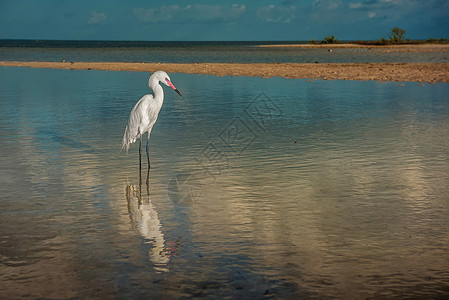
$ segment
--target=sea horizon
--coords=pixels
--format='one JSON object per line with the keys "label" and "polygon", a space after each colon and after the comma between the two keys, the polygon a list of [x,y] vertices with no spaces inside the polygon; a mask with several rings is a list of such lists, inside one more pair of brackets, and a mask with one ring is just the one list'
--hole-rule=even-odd
{"label": "sea horizon", "polygon": [[149,41],[127,40],[70,40],[48,39],[0,39],[0,47],[75,47],[83,48],[85,47],[89,48],[102,47],[137,47],[160,46],[195,46],[214,45],[218,46],[229,45],[231,46],[236,45],[246,45],[250,46],[265,45],[298,44],[307,44],[311,41],[301,40],[293,40],[287,41],[283,40],[275,41],[266,40],[248,41],[188,41]]}

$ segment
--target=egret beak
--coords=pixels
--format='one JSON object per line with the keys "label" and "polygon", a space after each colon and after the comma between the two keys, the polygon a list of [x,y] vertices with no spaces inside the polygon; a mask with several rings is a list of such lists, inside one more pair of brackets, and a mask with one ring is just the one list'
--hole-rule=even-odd
{"label": "egret beak", "polygon": [[166,81],[168,85],[169,86],[173,89],[182,97],[182,95],[178,90],[171,82],[170,80],[166,79]]}
{"label": "egret beak", "polygon": [[177,90],[179,89],[175,89],[175,93],[176,91],[182,98],[182,94]]}

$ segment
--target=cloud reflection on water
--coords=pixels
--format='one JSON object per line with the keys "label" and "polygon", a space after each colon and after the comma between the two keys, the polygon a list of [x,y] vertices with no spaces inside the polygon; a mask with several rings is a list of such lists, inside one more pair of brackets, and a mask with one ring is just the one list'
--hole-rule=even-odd
{"label": "cloud reflection on water", "polygon": [[144,194],[142,197],[142,185],[138,186],[131,184],[126,184],[125,189],[126,198],[128,205],[128,210],[132,225],[135,231],[141,235],[145,239],[145,243],[151,245],[148,254],[150,259],[154,265],[154,270],[161,272],[169,272],[168,266],[170,259],[171,251],[167,249],[164,235],[162,231],[162,227],[155,206],[153,205],[149,194]]}

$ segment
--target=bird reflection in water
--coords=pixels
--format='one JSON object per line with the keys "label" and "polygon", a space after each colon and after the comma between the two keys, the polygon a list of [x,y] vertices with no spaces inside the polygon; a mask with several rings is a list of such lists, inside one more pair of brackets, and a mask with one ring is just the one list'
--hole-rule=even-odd
{"label": "bird reflection in water", "polygon": [[151,247],[149,251],[149,259],[154,265],[154,269],[159,272],[168,272],[168,266],[170,257],[174,255],[176,247],[175,243],[167,243],[163,234],[160,221],[155,207],[152,203],[149,193],[149,170],[147,174],[146,187],[147,193],[142,196],[142,183],[141,176],[139,176],[139,186],[131,184],[126,184],[126,196],[128,204],[128,210],[132,225],[135,231],[140,234]]}

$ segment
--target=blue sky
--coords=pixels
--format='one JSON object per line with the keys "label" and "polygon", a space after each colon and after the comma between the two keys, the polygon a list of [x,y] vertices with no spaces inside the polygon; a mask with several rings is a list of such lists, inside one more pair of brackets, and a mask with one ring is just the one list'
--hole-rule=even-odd
{"label": "blue sky", "polygon": [[198,40],[322,40],[326,36],[333,35],[342,40],[372,39],[387,38],[389,30],[393,27],[398,26],[407,30],[406,38],[419,39],[449,37],[449,0],[319,0],[303,1],[299,0],[269,1],[264,0],[243,2],[238,0],[204,1],[137,1],[56,0],[0,0],[0,39],[58,39],[87,40],[177,40],[181,41]]}

